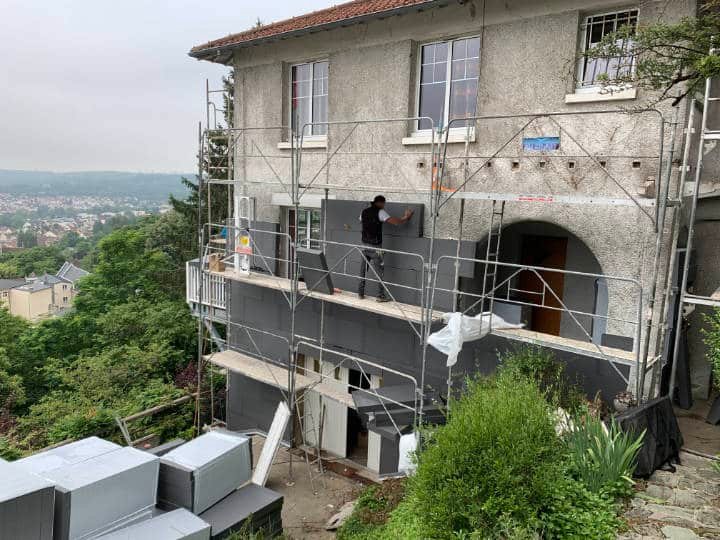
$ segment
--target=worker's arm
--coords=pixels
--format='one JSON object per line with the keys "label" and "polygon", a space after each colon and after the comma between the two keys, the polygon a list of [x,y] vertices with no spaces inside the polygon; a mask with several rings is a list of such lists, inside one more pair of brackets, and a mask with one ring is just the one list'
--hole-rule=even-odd
{"label": "worker's arm", "polygon": [[413,214],[413,211],[407,208],[401,218],[394,217],[392,216],[387,219],[386,222],[392,225],[398,226],[403,224],[410,220]]}

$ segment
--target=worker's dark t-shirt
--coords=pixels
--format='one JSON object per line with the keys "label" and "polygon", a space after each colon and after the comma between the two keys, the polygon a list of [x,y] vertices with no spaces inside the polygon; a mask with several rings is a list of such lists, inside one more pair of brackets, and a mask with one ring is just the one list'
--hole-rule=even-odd
{"label": "worker's dark t-shirt", "polygon": [[378,246],[382,244],[382,224],[389,219],[390,215],[384,210],[372,205],[363,210],[360,216],[360,220],[362,224],[362,242],[367,245]]}

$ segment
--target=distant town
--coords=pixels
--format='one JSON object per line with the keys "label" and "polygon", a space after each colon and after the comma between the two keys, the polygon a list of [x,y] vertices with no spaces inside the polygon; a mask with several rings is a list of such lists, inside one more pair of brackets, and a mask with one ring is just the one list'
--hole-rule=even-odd
{"label": "distant town", "polygon": [[56,244],[68,233],[75,233],[81,238],[89,238],[103,225],[115,217],[120,216],[138,218],[157,213],[164,213],[171,207],[166,203],[129,197],[89,196],[20,195],[0,193],[0,252],[38,246],[48,246]]}

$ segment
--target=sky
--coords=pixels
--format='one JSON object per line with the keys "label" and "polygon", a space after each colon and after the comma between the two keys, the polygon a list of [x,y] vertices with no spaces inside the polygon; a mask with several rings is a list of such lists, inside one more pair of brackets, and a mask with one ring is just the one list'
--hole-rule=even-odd
{"label": "sky", "polygon": [[241,0],[0,0],[0,169],[71,171],[102,170],[153,172],[193,172],[196,168],[198,122],[204,119],[205,79],[218,89],[227,67],[191,59],[187,54],[192,46],[249,28],[258,20],[268,23],[339,3],[328,0],[267,0],[260,3]]}

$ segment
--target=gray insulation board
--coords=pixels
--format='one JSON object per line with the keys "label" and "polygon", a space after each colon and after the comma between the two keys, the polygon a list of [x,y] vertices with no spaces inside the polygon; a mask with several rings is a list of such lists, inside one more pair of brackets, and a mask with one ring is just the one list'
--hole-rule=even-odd
{"label": "gray insulation board", "polygon": [[129,522],[145,514],[151,515],[156,502],[159,458],[133,448],[124,447],[71,465],[44,472],[42,476],[56,484],[55,523],[55,540],[62,540],[90,538],[116,528],[119,524]]}
{"label": "gray insulation board", "polygon": [[[283,496],[273,490],[253,484],[249,484],[234,492],[200,515],[200,518],[209,523],[212,528],[212,539],[221,538],[242,527],[245,521],[250,517],[255,525],[261,525],[274,518],[281,520],[280,516],[283,502]],[[280,521],[278,528],[282,529]]]}
{"label": "gray insulation board", "polygon": [[52,483],[40,477],[25,471],[15,465],[2,461],[0,465],[0,539],[25,540],[53,540],[53,525],[55,490]]}
{"label": "gray insulation board", "polygon": [[96,437],[89,437],[84,439],[35,454],[14,462],[16,466],[28,472],[39,474],[60,468],[76,464],[119,449],[123,447],[112,442]]}
{"label": "gray insulation board", "polygon": [[100,537],[104,540],[209,540],[211,528],[209,524],[185,509],[177,509],[163,514]]}
{"label": "gray insulation board", "polygon": [[198,514],[205,510],[249,480],[252,468],[249,437],[223,430],[213,430],[165,454],[161,459],[159,495],[162,504],[170,508],[183,507]]}

